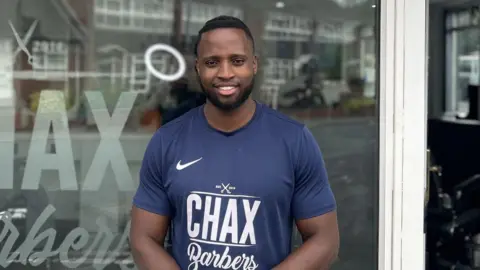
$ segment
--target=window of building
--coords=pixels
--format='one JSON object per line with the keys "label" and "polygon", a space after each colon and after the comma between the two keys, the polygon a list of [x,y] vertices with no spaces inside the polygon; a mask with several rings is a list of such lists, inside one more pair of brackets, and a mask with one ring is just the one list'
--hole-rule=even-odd
{"label": "window of building", "polygon": [[478,67],[480,62],[480,38],[479,17],[478,9],[469,9],[467,10],[455,11],[447,14],[445,22],[446,34],[446,66],[446,96],[445,103],[446,114],[451,115],[459,114],[464,115],[468,113],[467,89],[469,85],[479,85],[480,79]]}
{"label": "window of building", "polygon": [[67,71],[69,62],[68,61],[68,53],[69,55],[68,47],[65,43],[61,42],[47,41],[33,41],[32,51],[33,61],[34,61],[33,68],[34,70],[57,71]]}
{"label": "window of building", "polygon": [[96,2],[94,11],[95,15],[95,26],[100,29],[122,31],[138,31],[150,33],[155,33],[169,31],[170,27],[163,27],[164,21],[172,18],[173,10],[173,1],[169,0],[101,0]]}

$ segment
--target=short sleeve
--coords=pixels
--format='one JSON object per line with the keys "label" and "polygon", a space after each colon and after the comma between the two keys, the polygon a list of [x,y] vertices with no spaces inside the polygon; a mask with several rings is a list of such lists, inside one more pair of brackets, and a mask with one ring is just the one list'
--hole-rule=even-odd
{"label": "short sleeve", "polygon": [[332,211],[336,209],[336,202],[328,180],[327,173],[321,151],[315,139],[308,128],[304,127],[298,139],[298,145],[295,162],[295,184],[294,193],[292,201],[292,205],[293,217],[297,220],[302,219],[306,219],[322,215]]}
{"label": "short sleeve", "polygon": [[162,152],[161,145],[162,145],[158,131],[152,138],[147,147],[145,152],[140,171],[139,178],[140,178],[139,185],[133,199],[133,204],[137,207],[156,214],[167,216],[171,216],[172,208],[169,199],[164,187],[162,179]]}

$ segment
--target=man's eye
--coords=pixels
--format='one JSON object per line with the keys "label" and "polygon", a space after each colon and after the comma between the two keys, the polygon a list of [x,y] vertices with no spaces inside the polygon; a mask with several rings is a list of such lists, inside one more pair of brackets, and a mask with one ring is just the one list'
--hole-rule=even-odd
{"label": "man's eye", "polygon": [[216,62],[211,60],[207,61],[204,63],[208,66],[212,66],[216,64]]}
{"label": "man's eye", "polygon": [[233,64],[238,65],[242,65],[245,61],[242,59],[234,59],[233,62]]}

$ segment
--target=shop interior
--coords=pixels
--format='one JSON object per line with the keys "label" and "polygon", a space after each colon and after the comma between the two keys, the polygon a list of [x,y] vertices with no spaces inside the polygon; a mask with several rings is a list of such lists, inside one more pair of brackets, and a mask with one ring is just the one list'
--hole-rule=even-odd
{"label": "shop interior", "polygon": [[430,0],[429,12],[428,111],[428,142],[427,165],[428,170],[425,219],[426,243],[426,269],[434,270],[453,269],[480,269],[480,200],[477,195],[480,189],[480,167],[476,156],[480,149],[480,114],[479,110],[480,70],[480,1]]}

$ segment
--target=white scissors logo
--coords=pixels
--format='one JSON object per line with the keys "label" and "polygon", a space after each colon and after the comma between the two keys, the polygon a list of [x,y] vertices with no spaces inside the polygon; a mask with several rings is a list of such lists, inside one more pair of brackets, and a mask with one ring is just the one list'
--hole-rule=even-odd
{"label": "white scissors logo", "polygon": [[26,46],[29,42],[38,23],[37,19],[34,21],[28,30],[23,40],[20,37],[18,33],[10,20],[9,19],[9,24],[12,30],[16,40],[19,46],[18,47],[15,51],[14,54],[14,59],[22,50],[28,57],[28,63],[33,66],[33,57],[29,51],[28,50]]}
{"label": "white scissors logo", "polygon": [[226,193],[231,194],[231,191],[229,189],[230,184],[224,185],[222,182],[221,186],[222,184],[222,188],[221,193],[228,192]]}

